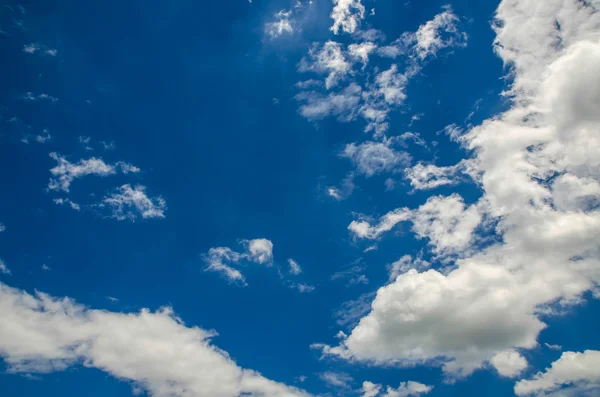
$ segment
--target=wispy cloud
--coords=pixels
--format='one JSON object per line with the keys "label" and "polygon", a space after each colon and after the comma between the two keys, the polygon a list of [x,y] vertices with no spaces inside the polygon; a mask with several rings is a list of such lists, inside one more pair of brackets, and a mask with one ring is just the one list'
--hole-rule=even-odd
{"label": "wispy cloud", "polygon": [[111,217],[120,221],[125,220],[135,221],[140,216],[144,219],[165,218],[165,212],[167,208],[165,200],[161,197],[148,197],[146,193],[146,187],[139,185],[132,187],[128,183],[116,189],[116,191],[104,197],[102,201],[98,206],[109,209]]}

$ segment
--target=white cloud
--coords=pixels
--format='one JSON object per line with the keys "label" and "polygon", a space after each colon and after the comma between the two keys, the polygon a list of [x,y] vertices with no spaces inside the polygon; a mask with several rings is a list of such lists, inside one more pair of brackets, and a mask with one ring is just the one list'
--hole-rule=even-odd
{"label": "white cloud", "polygon": [[340,186],[331,186],[326,189],[327,195],[333,198],[338,201],[342,201],[351,196],[355,188],[354,179],[354,175],[355,174],[351,173],[345,177],[341,182]]}
{"label": "white cloud", "polygon": [[544,345],[548,348],[552,350],[558,350],[558,351],[562,350],[562,346],[560,345],[544,343]]}
{"label": "white cloud", "polygon": [[42,55],[52,56],[53,57],[57,55],[57,50],[38,43],[31,43],[29,44],[24,46],[23,51],[24,52],[30,54],[38,53]]}
{"label": "white cloud", "polygon": [[262,239],[242,240],[247,250],[246,256],[248,260],[252,261],[259,264],[263,264],[268,266],[272,266],[273,256],[273,244],[269,239],[260,238]]}
{"label": "white cloud", "polygon": [[436,188],[441,186],[457,184],[461,179],[461,176],[469,173],[469,163],[466,161],[462,161],[457,164],[452,166],[439,167],[433,164],[428,164],[418,163],[414,166],[406,169],[405,176],[409,181],[414,190],[427,190]]}
{"label": "white cloud", "polygon": [[6,230],[6,226],[2,223],[0,221],[0,232],[4,232]]}
{"label": "white cloud", "polygon": [[352,221],[348,228],[357,238],[375,239],[379,238],[382,234],[391,230],[399,223],[411,219],[412,213],[408,208],[402,208],[390,212],[380,218],[379,223],[372,227],[368,221]]}
{"label": "white cloud", "polygon": [[411,381],[406,382],[402,382],[399,387],[395,389],[388,386],[385,394],[383,394],[383,397],[416,397],[420,396],[424,394],[428,394],[434,387],[417,382]]}
{"label": "white cloud", "polygon": [[379,393],[382,387],[381,385],[372,383],[373,382],[365,381],[362,386],[361,393],[362,393],[362,397],[375,397],[380,394]]}
{"label": "white cloud", "polygon": [[105,207],[110,209],[112,217],[120,221],[127,219],[134,220],[139,216],[145,219],[160,218],[165,218],[166,204],[162,196],[151,198],[146,195],[144,186],[138,185],[132,188],[128,183],[116,189],[116,191],[104,197],[100,206]]}
{"label": "white cloud", "polygon": [[35,95],[31,92],[26,92],[25,94],[20,97],[20,99],[28,101],[36,102],[39,101],[48,101],[52,103],[58,102],[58,98],[56,98],[44,93],[36,95]]}
{"label": "white cloud", "polygon": [[[423,271],[411,270],[398,276],[394,282],[379,289],[370,311],[338,346],[320,346],[325,354],[383,365],[395,364],[406,365],[429,364],[440,365],[448,378],[463,377],[484,366],[502,351],[531,349],[538,346],[538,335],[546,326],[540,315],[550,316],[581,300],[586,292],[597,290],[600,280],[600,210],[594,186],[600,179],[600,137],[600,117],[596,107],[600,100],[600,87],[595,71],[600,68],[600,15],[590,3],[576,0],[530,1],[505,0],[498,6],[495,49],[512,70],[514,79],[508,94],[512,101],[510,109],[461,134],[457,139],[472,155],[472,167],[483,194],[478,203],[467,207],[458,196],[430,202],[425,228],[415,230],[431,240],[433,252],[443,253],[449,250],[459,255],[452,269]],[[353,222],[349,228],[357,237],[376,238],[397,223],[411,217],[414,211],[401,209],[386,215],[376,227],[365,221]],[[494,237],[486,230],[481,237],[474,226],[478,218],[496,221]],[[583,196],[565,197],[565,187],[554,183],[585,187]],[[538,390],[539,382],[520,384],[516,391]],[[472,246],[471,241],[487,236],[492,238],[485,244]],[[445,211],[447,205],[452,211],[449,217]]]}
{"label": "white cloud", "polygon": [[574,352],[564,352],[558,360],[552,363],[551,367],[544,372],[538,372],[531,380],[522,380],[516,383],[514,390],[518,396],[534,395],[540,397],[544,396],[585,397],[597,396],[600,391],[600,351],[587,350],[582,353]]}
{"label": "white cloud", "polygon": [[330,16],[335,21],[330,29],[336,34],[339,34],[340,28],[343,32],[350,33],[354,33],[359,26],[365,15],[365,7],[362,5],[361,0],[333,0],[334,7]]}
{"label": "white cloud", "polygon": [[295,21],[292,17],[292,10],[282,10],[275,14],[275,21],[266,24],[265,28],[265,32],[273,39],[283,35],[284,34],[294,34],[294,29]]}
{"label": "white cloud", "polygon": [[324,372],[319,374],[319,378],[329,386],[334,388],[343,389],[349,389],[351,384],[353,381],[352,377],[345,373],[328,371],[329,372]]}
{"label": "white cloud", "polygon": [[348,47],[348,51],[349,55],[355,58],[360,59],[365,67],[368,62],[369,56],[378,46],[372,42],[367,41],[359,44],[350,44]]}
{"label": "white cloud", "polygon": [[[270,268],[273,264],[273,244],[269,239],[259,238],[261,239],[241,240],[240,242],[246,250],[242,253],[237,252],[228,247],[221,247],[211,248],[203,257],[204,262],[208,265],[204,271],[212,271],[220,273],[227,278],[230,282],[245,286],[247,285],[245,278],[240,271],[232,266],[239,265],[242,260],[264,265]],[[304,288],[307,292],[308,284],[303,287],[296,287],[299,289]]]}
{"label": "white cloud", "polygon": [[458,17],[453,13],[451,8],[448,6],[445,11],[435,16],[434,19],[420,26],[418,30],[415,34],[416,43],[414,47],[417,55],[420,59],[424,59],[429,56],[435,56],[439,50],[445,48],[453,46],[462,45],[466,42],[466,34],[459,32],[457,25],[459,21]]}
{"label": "white cloud", "polygon": [[328,75],[325,81],[325,86],[328,90],[337,85],[340,80],[344,78],[346,74],[350,72],[353,64],[347,60],[342,49],[342,44],[332,41],[327,41],[320,47],[317,43],[309,50],[308,59],[303,57],[297,69],[301,72],[312,71],[318,73],[323,73]]}
{"label": "white cloud", "polygon": [[289,268],[289,272],[293,275],[298,275],[302,273],[302,269],[300,265],[294,260],[290,258],[288,260]]}
{"label": "white cloud", "polygon": [[[205,271],[212,271],[220,273],[224,276],[231,282],[238,283],[242,285],[247,285],[244,277],[239,270],[233,268],[230,264],[238,264],[243,257],[243,255],[234,251],[227,247],[218,247],[214,248],[211,248],[203,258],[208,265],[205,269]],[[224,263],[224,262],[228,262],[229,264]]]}
{"label": "white cloud", "polygon": [[81,208],[79,204],[72,202],[70,199],[66,198],[58,198],[53,200],[55,204],[62,205],[67,205],[71,207],[71,209],[75,210],[76,211],[80,211]]}
{"label": "white cloud", "polygon": [[401,258],[389,265],[387,267],[389,274],[389,281],[394,282],[398,276],[407,272],[412,269],[415,269],[420,271],[426,269],[430,266],[429,262],[424,260],[421,258],[414,258],[410,255],[405,255],[401,257]]}
{"label": "white cloud", "polygon": [[377,92],[382,95],[386,103],[390,105],[399,105],[403,103],[406,98],[405,89],[408,82],[408,76],[398,72],[398,67],[394,64],[389,69],[378,74],[376,78]]}
{"label": "white cloud", "polygon": [[304,283],[295,283],[291,285],[291,288],[297,289],[299,292],[304,293],[309,293],[314,291],[315,289],[315,287]]}
{"label": "white cloud", "polygon": [[361,98],[362,88],[356,84],[352,83],[348,87],[337,93],[330,93],[326,95],[312,91],[301,92],[296,95],[296,99],[303,103],[300,107],[299,111],[302,116],[312,121],[321,120],[329,116],[336,116],[340,121],[347,122],[353,120],[356,116]]}
{"label": "white cloud", "polygon": [[85,160],[81,160],[75,164],[70,162],[56,153],[50,153],[50,157],[57,161],[58,165],[50,170],[51,173],[54,177],[50,179],[48,188],[52,190],[68,192],[70,186],[74,179],[77,179],[88,175],[107,176],[116,174],[115,166],[107,164],[101,159],[92,158]]}
{"label": "white cloud", "polygon": [[12,274],[11,273],[10,269],[6,266],[5,262],[1,259],[0,260],[0,273],[8,275]]}
{"label": "white cloud", "polygon": [[412,218],[413,225],[412,229],[418,238],[428,238],[433,252],[440,257],[463,252],[473,243],[474,231],[482,221],[481,206],[473,205],[466,207],[461,196],[456,194],[447,197],[439,196],[430,197],[427,202],[415,211]]}
{"label": "white cloud", "polygon": [[344,157],[351,159],[359,173],[363,174],[368,177],[384,172],[390,172],[395,170],[400,167],[405,167],[410,163],[411,159],[410,155],[405,152],[400,152],[395,150],[384,143],[369,141],[357,145],[353,143],[346,146],[342,155]]}
{"label": "white cloud", "polygon": [[49,142],[52,138],[52,137],[47,129],[42,130],[42,134],[38,135],[35,137],[35,141],[42,144]]}
{"label": "white cloud", "polygon": [[527,360],[518,352],[514,350],[508,350],[506,351],[500,352],[494,355],[490,360],[491,365],[496,369],[501,376],[513,378],[522,373],[528,366]]}
{"label": "white cloud", "polygon": [[124,313],[90,309],[68,298],[59,299],[39,292],[32,296],[23,291],[0,284],[0,315],[3,320],[0,324],[0,354],[4,359],[10,373],[32,374],[62,371],[72,366],[82,363],[87,367],[99,369],[119,379],[130,382],[135,390],[142,390],[155,397],[216,396],[225,397],[236,397],[240,395],[271,397],[310,396],[306,392],[265,378],[258,372],[240,367],[222,350],[214,346],[211,341],[218,333],[197,327],[188,327],[176,316],[171,308],[164,307],[155,312],[145,309],[137,313]]}
{"label": "white cloud", "polygon": [[48,265],[44,264],[41,267],[42,270],[45,271],[50,271],[51,269]]}

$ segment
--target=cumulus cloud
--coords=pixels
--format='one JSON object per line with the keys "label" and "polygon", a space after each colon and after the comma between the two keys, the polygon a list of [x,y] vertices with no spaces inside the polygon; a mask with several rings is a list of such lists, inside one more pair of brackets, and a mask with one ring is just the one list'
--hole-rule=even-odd
{"label": "cumulus cloud", "polygon": [[354,33],[357,29],[365,16],[365,7],[362,5],[361,0],[333,0],[334,6],[330,16],[334,22],[330,30],[336,34],[339,34],[340,30],[347,33]]}
{"label": "cumulus cloud", "polygon": [[591,397],[597,395],[600,391],[600,351],[587,350],[582,353],[574,352],[564,352],[558,360],[552,363],[551,367],[544,372],[539,372],[530,379],[517,382],[514,389],[517,396],[528,396],[532,395],[540,397],[546,396],[585,397]]}
{"label": "cumulus cloud", "polygon": [[371,383],[373,382],[363,382],[362,391],[362,397],[417,397],[428,393],[433,390],[433,387],[417,382],[411,381],[405,382],[401,382],[398,388],[392,388],[389,385],[384,393],[380,393],[382,389],[382,385]]}
{"label": "cumulus cloud", "polygon": [[243,241],[247,251],[246,255],[247,259],[251,261],[259,264],[263,264],[268,266],[272,266],[273,256],[273,244],[269,239],[260,238],[262,239],[244,240]]}
{"label": "cumulus cloud", "polygon": [[518,352],[514,350],[509,350],[500,352],[493,356],[490,360],[491,365],[496,369],[501,376],[512,378],[516,377],[526,369],[528,365],[527,360]]}
{"label": "cumulus cloud", "polygon": [[362,397],[375,397],[380,394],[379,393],[382,387],[381,385],[372,383],[373,382],[365,381],[363,384],[361,389]]}
{"label": "cumulus cloud", "polygon": [[34,374],[57,372],[82,363],[87,367],[94,368],[131,383],[134,389],[142,390],[155,397],[219,396],[224,397],[236,397],[240,395],[276,397],[310,396],[306,392],[265,378],[258,372],[240,367],[222,350],[212,344],[212,339],[218,335],[215,331],[186,326],[170,307],[164,307],[155,312],[145,309],[137,313],[124,313],[90,309],[68,298],[56,298],[40,292],[31,295],[24,291],[12,288],[0,283],[0,314],[3,320],[0,324],[0,355],[5,361],[9,373]]}
{"label": "cumulus cloud", "polygon": [[[462,133],[456,140],[472,154],[472,169],[483,195],[477,203],[467,206],[458,195],[431,198],[420,210],[401,209],[391,212],[374,225],[365,220],[355,221],[348,228],[358,237],[375,239],[399,222],[418,220],[413,226],[418,237],[427,238],[434,253],[444,255],[448,252],[457,255],[452,268],[445,271],[412,269],[397,276],[394,282],[379,289],[368,313],[338,346],[320,345],[324,354],[382,365],[439,364],[448,378],[464,377],[494,361],[498,370],[510,375],[525,363],[509,352],[536,348],[540,331],[547,327],[540,314],[552,315],[581,300],[586,292],[597,290],[600,283],[600,209],[594,184],[600,181],[600,118],[597,108],[600,98],[600,86],[594,72],[600,68],[600,15],[590,3],[576,0],[546,1],[503,0],[497,10],[495,51],[512,71],[513,82],[506,94],[511,100],[511,108]],[[487,228],[481,236],[475,224],[488,218],[496,223],[493,235]],[[566,194],[567,186],[585,187],[571,196]],[[492,237],[487,244],[473,244],[477,237]],[[523,394],[528,393],[527,382],[515,389]]]}
{"label": "cumulus cloud", "polygon": [[348,51],[349,55],[360,60],[365,67],[368,62],[369,56],[378,46],[372,42],[367,41],[359,44],[350,44],[348,47]]}
{"label": "cumulus cloud", "polygon": [[460,33],[457,25],[459,21],[458,17],[454,14],[451,8],[447,6],[445,11],[435,16],[434,19],[420,26],[414,37],[416,43],[414,48],[418,57],[423,59],[429,56],[435,56],[439,50],[448,47],[459,45],[463,45],[466,41],[466,33]]}
{"label": "cumulus cloud", "polygon": [[[228,247],[221,247],[211,248],[207,254],[203,255],[203,259],[207,266],[204,271],[212,271],[220,273],[232,283],[236,283],[243,286],[247,285],[245,278],[239,270],[233,267],[239,265],[241,261],[245,261],[260,264],[269,267],[273,266],[273,244],[270,240],[263,238],[247,240],[239,241],[246,251],[242,252],[237,252]],[[304,293],[309,291],[300,291]],[[305,285],[306,288],[310,287]]]}
{"label": "cumulus cloud", "polygon": [[309,51],[308,58],[303,58],[299,64],[298,70],[301,72],[312,71],[318,73],[327,74],[325,81],[325,85],[326,89],[330,89],[338,84],[338,82],[352,69],[352,62],[346,59],[340,43],[332,41],[327,41],[322,46],[315,44]]}
{"label": "cumulus cloud", "polygon": [[145,191],[146,187],[139,185],[132,187],[128,183],[116,189],[116,191],[104,197],[100,206],[109,209],[112,217],[120,221],[125,219],[134,220],[140,216],[144,219],[161,218],[165,218],[166,202],[162,197],[148,197]]}
{"label": "cumulus cloud", "polygon": [[[356,19],[356,15],[364,15],[364,8],[358,0],[336,0],[334,9],[336,24],[335,33],[343,26],[349,27],[342,30],[354,33],[353,38],[360,41],[345,45],[331,40],[322,45],[314,44],[307,57],[302,58],[298,70],[302,72],[310,71],[327,75],[324,82],[327,90],[335,92],[322,93],[314,85],[307,87],[303,85],[297,87],[308,90],[297,95],[296,99],[301,103],[300,114],[310,120],[319,120],[329,116],[337,117],[339,121],[350,122],[360,115],[366,122],[365,132],[374,132],[375,137],[381,138],[389,128],[388,113],[402,105],[406,99],[406,85],[440,49],[465,43],[457,38],[466,38],[458,30],[458,19],[448,7],[432,20],[421,26],[417,32],[403,34],[399,39],[388,45],[379,43],[386,38],[380,31],[373,29],[365,31],[356,30],[361,17]],[[402,71],[396,63],[387,70],[380,70],[374,67],[367,68],[369,57],[374,54],[387,57],[396,58],[402,55],[407,57],[406,67]],[[349,86],[335,90],[341,82],[350,79]],[[359,71],[354,67],[359,62],[363,65]],[[344,25],[341,21],[347,20],[351,21]],[[352,10],[362,10],[354,14]]]}
{"label": "cumulus cloud", "polygon": [[276,38],[285,34],[293,34],[294,30],[295,21],[292,17],[292,10],[282,10],[274,15],[275,20],[266,24],[265,28],[265,32],[272,38]]}

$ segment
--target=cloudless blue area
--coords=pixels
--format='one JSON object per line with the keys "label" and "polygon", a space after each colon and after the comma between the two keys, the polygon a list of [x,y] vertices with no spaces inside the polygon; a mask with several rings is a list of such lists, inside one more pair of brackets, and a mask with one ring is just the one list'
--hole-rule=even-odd
{"label": "cloudless blue area", "polygon": [[[395,208],[420,206],[432,192],[409,193],[409,185],[398,176],[399,188],[386,192],[383,181],[391,175],[356,178],[357,190],[345,201],[337,202],[324,195],[324,187],[339,183],[353,166],[338,155],[346,143],[367,141],[363,121],[344,124],[330,118],[316,124],[299,116],[294,84],[311,76],[297,73],[297,64],[313,42],[330,39],[330,1],[314,0],[319,12],[300,34],[274,41],[265,40],[264,25],[274,13],[295,2],[276,0],[69,1],[23,1],[25,30],[11,29],[14,13],[1,9],[0,27],[13,33],[0,36],[0,218],[8,230],[0,235],[0,256],[12,270],[12,276],[0,275],[1,282],[32,292],[37,289],[55,296],[68,296],[90,307],[115,311],[133,311],[170,305],[186,324],[219,331],[213,343],[229,353],[241,367],[256,369],[268,378],[321,393],[329,391],[315,374],[329,370],[346,372],[355,378],[357,388],[365,380],[395,386],[409,379],[437,386],[430,396],[504,396],[512,394],[513,381],[501,380],[493,371],[480,371],[456,385],[443,385],[440,368],[379,368],[319,359],[319,353],[308,348],[312,342],[333,343],[338,329],[334,314],[344,302],[376,290],[388,280],[385,265],[426,248],[402,226],[381,240],[378,251],[363,253],[369,242],[353,242],[346,228],[358,213],[380,216]],[[504,67],[491,48],[495,36],[490,26],[497,1],[456,0],[451,4],[469,38],[467,48],[456,48],[431,61],[409,85],[407,105],[391,115],[390,136],[411,131],[439,144],[431,152],[412,145],[411,154],[416,160],[435,161],[440,165],[453,165],[467,154],[439,131],[452,122],[462,127],[479,99],[482,103],[470,122],[476,124],[505,107],[499,95],[506,86]],[[47,154],[57,152],[74,162],[96,155],[108,162],[125,161],[142,168],[140,176],[86,177],[73,183],[70,195],[75,202],[92,202],[91,191],[100,197],[115,186],[133,181],[147,186],[149,196],[162,195],[167,204],[166,218],[126,222],[104,219],[94,211],[77,212],[51,202],[55,196],[46,190],[54,161]],[[249,287],[235,287],[215,273],[205,272],[201,255],[216,246],[239,248],[238,240],[264,237],[274,242],[275,263],[285,270],[287,257],[295,259],[305,270],[299,279],[317,288],[304,295],[282,283],[276,271],[253,264],[243,268]],[[131,396],[131,386],[97,370],[77,367],[31,380],[18,375],[0,374],[0,396]],[[448,1],[378,1],[364,1],[377,10],[367,23],[383,31],[391,41],[435,16]],[[588,316],[600,310],[593,301],[563,318],[551,319],[552,329],[541,333],[540,342],[598,348],[598,322],[590,325]],[[342,280],[330,280],[332,274],[348,268],[360,257],[370,284],[349,286]],[[25,55],[23,45],[36,41],[58,50],[57,58]],[[527,354],[540,369],[556,359],[559,353],[542,348]],[[19,142],[23,133],[39,134],[46,127],[54,139],[45,145]],[[60,99],[56,104],[18,100],[27,91],[49,94]],[[458,190],[469,202],[480,196],[475,186],[459,186]],[[94,152],[86,152],[77,137],[90,136]],[[576,323],[588,323],[589,333],[570,334]],[[114,151],[101,150],[100,141],[115,141]],[[32,126],[28,128],[7,121],[14,116]],[[424,116],[408,128],[411,116],[420,113]],[[441,188],[434,193],[446,194],[457,189]],[[301,384],[294,380],[302,374],[309,378]],[[120,299],[112,304],[106,296]],[[41,271],[42,263],[52,270]]]}

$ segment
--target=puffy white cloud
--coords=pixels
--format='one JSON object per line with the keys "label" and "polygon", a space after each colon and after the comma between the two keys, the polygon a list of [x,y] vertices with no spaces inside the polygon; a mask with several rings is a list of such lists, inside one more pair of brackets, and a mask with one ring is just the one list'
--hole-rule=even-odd
{"label": "puffy white cloud", "polygon": [[414,38],[416,41],[414,48],[418,57],[423,59],[429,56],[435,56],[439,50],[445,48],[453,46],[462,45],[466,42],[466,34],[460,32],[457,25],[460,19],[453,13],[451,8],[447,6],[445,11],[435,16],[434,19],[429,21],[423,25],[421,25],[415,34]]}
{"label": "puffy white cloud", "polygon": [[276,38],[285,34],[293,34],[294,30],[295,21],[292,17],[292,10],[282,10],[275,14],[275,21],[266,24],[265,28],[265,32],[272,38]]}
{"label": "puffy white cloud", "polygon": [[39,292],[33,296],[23,291],[0,284],[0,315],[3,320],[0,324],[0,353],[8,367],[8,372],[27,374],[56,372],[81,363],[87,367],[99,369],[119,379],[130,382],[135,389],[140,389],[155,397],[189,397],[193,396],[236,397],[240,395],[271,397],[309,396],[306,392],[265,378],[256,371],[240,368],[226,353],[212,344],[211,340],[218,333],[197,327],[188,327],[176,316],[171,308],[164,307],[155,312],[144,309],[137,313],[123,313],[89,309],[68,298],[55,298]]}
{"label": "puffy white cloud", "polygon": [[293,275],[298,275],[302,273],[302,269],[300,265],[294,260],[290,258],[288,260],[289,268],[289,272]]}
{"label": "puffy white cloud", "polygon": [[364,381],[361,389],[362,397],[376,397],[379,393],[381,390],[382,386],[368,381]]}
{"label": "puffy white cloud", "polygon": [[459,253],[467,249],[473,243],[474,231],[482,220],[481,205],[472,205],[466,208],[462,198],[457,193],[447,197],[439,196],[429,198],[426,203],[414,211],[412,219],[413,225],[412,229],[418,238],[428,238],[433,252],[440,257]]}
{"label": "puffy white cloud", "polygon": [[300,63],[298,69],[300,72],[313,71],[317,73],[324,73],[328,75],[325,81],[325,85],[326,89],[330,89],[338,84],[338,83],[345,75],[351,71],[352,63],[347,60],[340,43],[332,41],[327,41],[321,46],[315,44],[309,51],[308,58],[303,58]]}
{"label": "puffy white cloud", "polygon": [[527,368],[528,364],[526,359],[518,352],[514,350],[509,350],[500,352],[493,356],[490,360],[490,362],[495,368],[501,376],[512,378],[516,377]]}
{"label": "puffy white cloud", "polygon": [[[540,331],[546,327],[540,315],[551,315],[582,299],[584,293],[597,290],[600,282],[600,210],[594,185],[600,181],[600,116],[596,109],[600,99],[600,84],[593,71],[600,69],[600,15],[591,3],[574,0],[527,1],[505,0],[498,6],[495,50],[512,69],[514,81],[508,94],[512,100],[512,108],[455,137],[471,154],[473,172],[483,193],[478,203],[467,207],[458,196],[430,199],[423,228],[416,226],[416,234],[430,239],[432,249],[439,254],[449,250],[459,255],[452,269],[423,271],[411,270],[398,276],[394,282],[379,289],[370,311],[338,346],[320,346],[324,353],[347,359],[389,365],[439,364],[449,378],[466,376],[493,359],[498,363],[504,351],[536,348]],[[349,228],[358,237],[375,238],[401,221],[414,219],[419,210],[399,209],[388,214],[374,227],[367,221],[353,222]],[[488,218],[496,223],[493,237],[487,231],[480,236],[474,225],[480,220]],[[536,390],[541,383],[520,383],[516,390],[523,394]],[[581,194],[565,195],[566,186],[582,186]],[[471,245],[479,237],[491,237],[486,244]]]}
{"label": "puffy white cloud", "polygon": [[2,259],[0,259],[0,273],[8,275],[12,274],[10,270]]}
{"label": "puffy white cloud", "polygon": [[406,98],[404,91],[408,81],[407,75],[398,72],[397,65],[393,64],[389,69],[378,74],[376,78],[377,92],[382,95],[386,103],[390,105],[399,105],[403,103]]}
{"label": "puffy white cloud", "polygon": [[354,33],[365,16],[365,7],[362,5],[361,0],[333,0],[334,6],[331,15],[330,15],[334,22],[330,30],[339,35],[340,28],[343,32],[350,33]]}
{"label": "puffy white cloud", "polygon": [[407,397],[420,396],[424,394],[428,394],[433,388],[433,387],[418,382],[410,381],[407,382],[402,382],[399,387],[395,389],[388,386],[386,392],[382,397]]}
{"label": "puffy white cloud", "polygon": [[397,151],[385,144],[378,142],[369,141],[358,145],[353,143],[346,146],[342,155],[352,160],[358,172],[368,177],[384,172],[388,172],[393,171],[399,167],[405,167],[410,163],[411,159],[409,153]]}
{"label": "puffy white cloud", "polygon": [[558,360],[552,363],[551,367],[544,372],[539,372],[531,379],[517,382],[514,389],[516,394],[519,396],[533,395],[538,396],[590,397],[598,395],[600,391],[600,351],[587,350],[582,353],[574,352],[564,352]]}
{"label": "puffy white cloud", "polygon": [[110,209],[112,217],[118,220],[123,220],[127,219],[134,220],[139,216],[145,219],[160,218],[165,218],[166,202],[162,197],[148,197],[144,186],[138,185],[132,188],[128,183],[116,189],[116,191],[104,197],[100,206]]}
{"label": "puffy white cloud", "polygon": [[247,250],[246,256],[248,260],[255,262],[255,263],[264,264],[268,266],[272,266],[273,256],[273,244],[269,239],[260,238],[262,239],[244,240],[243,242]]}
{"label": "puffy white cloud", "polygon": [[355,58],[360,59],[363,64],[364,65],[368,64],[369,56],[378,46],[372,42],[367,41],[359,44],[350,44],[348,47],[348,51],[349,55]]}

